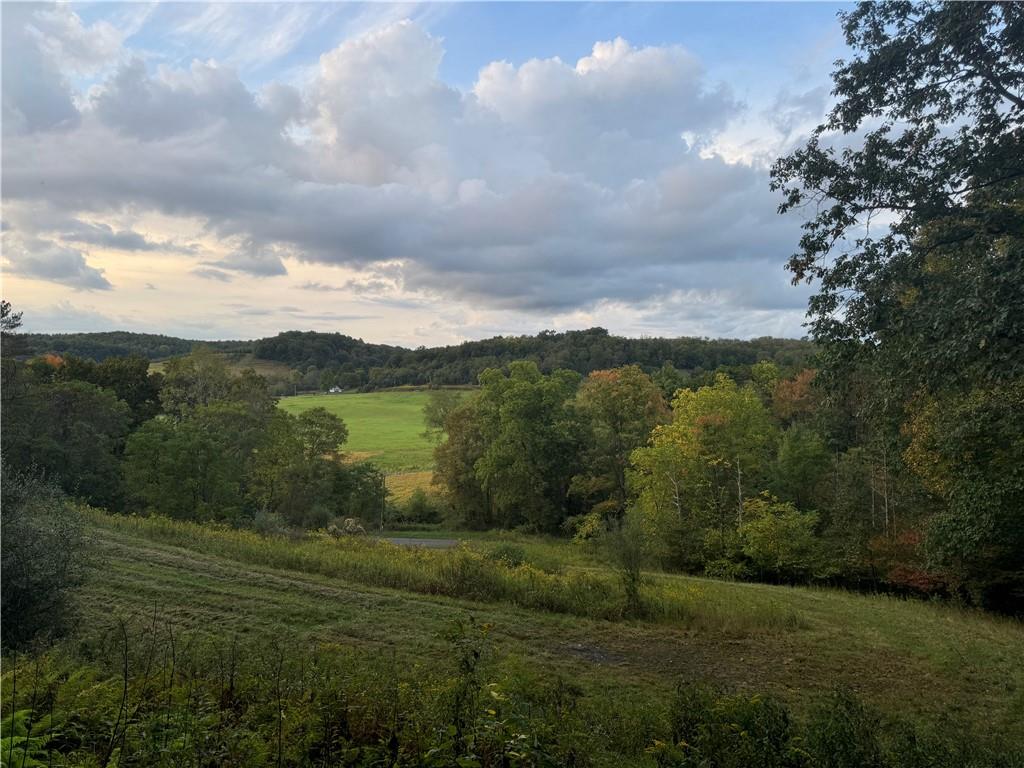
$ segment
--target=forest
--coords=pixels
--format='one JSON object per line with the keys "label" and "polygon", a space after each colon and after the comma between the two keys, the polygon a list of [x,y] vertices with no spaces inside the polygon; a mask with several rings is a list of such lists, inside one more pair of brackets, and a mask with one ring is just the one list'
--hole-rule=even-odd
{"label": "forest", "polygon": [[629,338],[613,336],[600,327],[561,333],[546,330],[534,336],[499,337],[452,346],[411,350],[390,345],[372,344],[338,333],[287,331],[270,338],[253,341],[202,342],[145,334],[119,333],[59,334],[22,334],[27,355],[59,354],[102,361],[108,357],[141,356],[155,361],[189,353],[195,346],[203,346],[230,359],[244,358],[279,363],[291,369],[289,377],[272,377],[283,395],[299,387],[305,391],[326,390],[336,386],[348,390],[370,391],[395,386],[474,385],[484,370],[519,360],[532,360],[546,373],[562,367],[582,373],[634,363],[651,370],[666,366],[699,375],[726,367],[743,376],[743,367],[767,359],[787,368],[801,364],[813,351],[810,342],[789,339],[719,340],[692,338]]}

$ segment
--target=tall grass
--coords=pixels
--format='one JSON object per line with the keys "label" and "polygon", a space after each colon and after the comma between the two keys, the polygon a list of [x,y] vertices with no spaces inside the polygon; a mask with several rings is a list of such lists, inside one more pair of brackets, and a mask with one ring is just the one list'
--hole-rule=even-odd
{"label": "tall grass", "polygon": [[642,597],[644,612],[639,618],[627,597],[620,578],[608,569],[573,569],[550,573],[530,563],[514,564],[463,545],[450,551],[402,547],[383,541],[358,537],[335,538],[315,534],[301,540],[156,517],[124,517],[90,511],[90,518],[99,526],[146,539],[244,563],[342,579],[363,585],[486,602],[498,602],[526,608],[595,619],[617,621],[630,618],[739,632],[797,629],[802,625],[791,610],[772,604],[736,611],[718,601],[707,601],[701,587],[687,582],[662,580],[645,585]]}
{"label": "tall grass", "polygon": [[193,640],[156,617],[136,624],[117,623],[109,632],[84,635],[39,655],[5,658],[0,685],[0,764],[11,766],[235,766],[239,768],[357,766],[429,766],[622,768],[626,766],[749,768],[962,768],[1011,768],[1022,765],[1024,754],[1016,747],[953,722],[924,728],[881,716],[846,690],[821,699],[806,718],[796,719],[782,702],[762,695],[732,694],[701,686],[682,685],[674,695],[594,696],[563,676],[507,667],[496,655],[487,626],[461,621],[447,631],[448,652],[430,665],[399,666],[380,656],[332,645],[299,647],[280,637],[268,644],[230,639],[212,643]]}

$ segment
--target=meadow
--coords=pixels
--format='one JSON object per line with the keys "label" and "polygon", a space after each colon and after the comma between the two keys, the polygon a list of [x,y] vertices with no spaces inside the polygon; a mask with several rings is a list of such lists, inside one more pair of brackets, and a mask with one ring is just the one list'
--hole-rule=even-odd
{"label": "meadow", "polygon": [[155,517],[125,517],[84,509],[91,554],[84,584],[75,591],[77,627],[69,638],[42,650],[7,656],[0,682],[0,763],[20,766],[179,765],[268,766],[614,766],[756,768],[962,768],[1020,768],[1024,760],[1024,632],[1020,622],[950,605],[827,590],[740,583],[647,572],[641,583],[642,611],[632,612],[620,573],[600,546],[518,534],[478,534],[451,550],[406,549],[367,537],[279,536]]}
{"label": "meadow", "polygon": [[315,407],[322,407],[343,419],[350,432],[345,449],[351,459],[371,461],[386,473],[386,483],[392,500],[400,502],[406,499],[417,489],[430,490],[432,475],[434,442],[424,436],[423,409],[430,391],[409,389],[365,393],[300,395],[281,398],[278,405],[288,413],[297,414]]}
{"label": "meadow", "polygon": [[668,696],[681,682],[701,681],[735,691],[772,694],[801,714],[837,685],[847,686],[878,710],[925,723],[950,718],[1024,744],[1024,629],[1020,622],[950,605],[830,590],[732,582],[657,573],[644,574],[644,615],[629,615],[619,574],[605,564],[601,553],[567,542],[531,542],[513,536],[476,538],[451,551],[405,549],[374,540],[315,537],[297,540],[159,519],[129,518],[91,513],[90,525],[99,560],[81,594],[84,617],[90,626],[109,625],[113,616],[159,615],[182,631],[213,638],[243,637],[343,645],[393,657],[399,665],[429,664],[446,654],[445,628],[469,618],[489,626],[496,650],[510,665],[524,665],[539,674],[568,676],[594,696]]}

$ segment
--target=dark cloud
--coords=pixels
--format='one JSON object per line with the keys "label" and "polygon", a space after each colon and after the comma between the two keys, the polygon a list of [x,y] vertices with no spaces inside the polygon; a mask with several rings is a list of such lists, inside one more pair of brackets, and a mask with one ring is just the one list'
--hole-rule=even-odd
{"label": "dark cloud", "polygon": [[116,230],[105,224],[87,223],[73,218],[59,233],[61,240],[127,251],[166,251],[182,253],[194,253],[197,249],[193,246],[182,246],[174,243],[148,240],[142,234],[129,230]]}
{"label": "dark cloud", "polygon": [[53,242],[33,237],[24,238],[4,232],[4,256],[10,272],[65,285],[80,290],[110,290],[113,286],[100,269],[90,266],[82,252]]}

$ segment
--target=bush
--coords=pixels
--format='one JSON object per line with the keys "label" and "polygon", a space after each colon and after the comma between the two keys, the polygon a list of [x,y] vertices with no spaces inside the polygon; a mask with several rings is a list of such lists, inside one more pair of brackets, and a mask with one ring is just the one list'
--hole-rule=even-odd
{"label": "bush", "polygon": [[277,513],[265,511],[259,511],[254,516],[252,523],[252,529],[262,535],[286,535],[290,530],[286,521],[283,516]]}
{"label": "bush", "polygon": [[434,524],[441,522],[444,515],[443,504],[436,498],[429,495],[421,488],[416,488],[399,511],[399,517],[402,522],[411,523]]}
{"label": "bush", "polygon": [[489,560],[498,562],[508,567],[513,568],[525,564],[527,561],[526,552],[522,546],[508,542],[495,545],[486,555]]}
{"label": "bush", "polygon": [[739,695],[725,696],[705,686],[681,686],[669,710],[671,743],[658,745],[654,750],[659,766],[715,766],[719,768],[796,768],[808,765],[806,753],[800,748],[786,708],[780,703],[768,697]]}
{"label": "bush", "polygon": [[1,574],[0,623],[3,627],[2,644],[4,648],[16,649],[23,647],[38,636],[58,636],[66,630],[71,617],[70,591],[82,580],[85,550],[81,518],[57,485],[36,475],[7,470],[5,465],[0,478],[0,517],[2,524]]}
{"label": "bush", "polygon": [[835,574],[836,568],[829,563],[822,541],[815,534],[818,518],[816,513],[800,511],[790,503],[784,503],[766,494],[744,502],[744,512],[747,518],[739,530],[743,554],[762,578],[799,582],[826,578]]}

